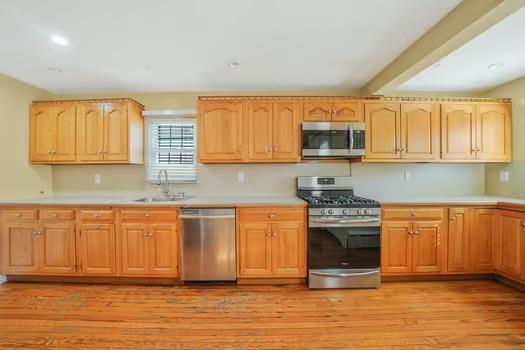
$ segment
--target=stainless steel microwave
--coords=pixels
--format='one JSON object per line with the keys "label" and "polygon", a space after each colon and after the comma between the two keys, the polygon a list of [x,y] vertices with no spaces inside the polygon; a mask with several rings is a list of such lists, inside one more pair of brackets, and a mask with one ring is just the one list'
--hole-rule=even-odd
{"label": "stainless steel microwave", "polygon": [[365,152],[365,124],[354,122],[350,123],[340,122],[306,122],[302,124],[302,155],[303,159],[344,159],[364,156]]}

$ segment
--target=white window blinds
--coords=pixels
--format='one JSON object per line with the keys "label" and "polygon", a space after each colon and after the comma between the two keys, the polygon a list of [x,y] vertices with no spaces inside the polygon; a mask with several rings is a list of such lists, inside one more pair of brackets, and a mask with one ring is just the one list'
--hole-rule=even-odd
{"label": "white window blinds", "polygon": [[197,178],[196,169],[197,169],[196,150],[196,124],[194,118],[176,118],[166,117],[164,118],[147,118],[147,133],[148,137],[147,150],[147,180],[151,182],[156,182],[160,169],[164,169],[168,172],[169,182],[196,182]]}

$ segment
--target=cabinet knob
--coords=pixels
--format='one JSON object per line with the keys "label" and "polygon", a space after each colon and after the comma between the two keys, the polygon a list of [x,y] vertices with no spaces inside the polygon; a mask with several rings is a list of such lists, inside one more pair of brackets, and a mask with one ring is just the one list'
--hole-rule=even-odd
{"label": "cabinet knob", "polygon": [[52,151],[50,150],[48,150],[48,154],[52,154]]}
{"label": "cabinet knob", "polygon": [[21,218],[22,217],[22,213],[18,213],[16,216],[17,218]]}
{"label": "cabinet knob", "polygon": [[456,217],[454,216],[453,215],[450,219],[450,221],[456,221]]}
{"label": "cabinet knob", "polygon": [[274,237],[278,234],[274,232],[275,233],[272,233],[273,238]]}
{"label": "cabinet knob", "polygon": [[416,215],[416,213],[415,212],[411,212],[410,215],[410,216],[415,217]]}
{"label": "cabinet knob", "polygon": [[143,237],[148,237],[149,235],[149,233],[145,232],[143,233]]}
{"label": "cabinet knob", "polygon": [[154,234],[153,233],[149,233],[148,236],[149,237],[153,237]]}
{"label": "cabinet knob", "polygon": [[99,214],[94,214],[91,216],[95,219],[99,218],[101,215]]}
{"label": "cabinet knob", "polygon": [[100,225],[97,225],[96,224],[95,229],[99,230],[97,229],[100,229]]}
{"label": "cabinet knob", "polygon": [[97,153],[101,154],[102,152],[102,150],[98,150]]}
{"label": "cabinet knob", "polygon": [[34,236],[38,236],[38,232],[37,231],[33,231],[35,232],[32,232],[33,237]]}
{"label": "cabinet knob", "polygon": [[521,225],[523,227],[525,227],[525,222],[522,222]]}
{"label": "cabinet knob", "polygon": [[58,213],[54,213],[53,216],[55,218],[57,218],[59,216]]}
{"label": "cabinet knob", "polygon": [[413,235],[418,235],[419,233],[419,231],[413,231]]}
{"label": "cabinet knob", "polygon": [[150,214],[149,213],[145,213],[144,216],[146,217],[150,217]]}
{"label": "cabinet knob", "polygon": [[271,213],[267,216],[271,219],[272,219],[276,217],[276,214],[272,213]]}

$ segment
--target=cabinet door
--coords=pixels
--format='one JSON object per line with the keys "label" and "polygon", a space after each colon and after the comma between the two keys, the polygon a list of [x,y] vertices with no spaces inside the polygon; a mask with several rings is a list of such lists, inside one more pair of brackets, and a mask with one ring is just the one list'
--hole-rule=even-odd
{"label": "cabinet door", "polygon": [[248,115],[248,124],[249,160],[269,160],[273,158],[273,103],[250,103],[247,105]]}
{"label": "cabinet door", "polygon": [[298,104],[279,102],[274,104],[273,136],[274,148],[273,146],[274,155],[274,159],[285,161],[300,161],[301,155],[299,139],[300,135],[300,123],[301,123]]}
{"label": "cabinet door", "polygon": [[33,223],[7,223],[3,224],[2,237],[3,272],[6,274],[22,274],[26,273],[37,272],[38,268],[37,225]]}
{"label": "cabinet door", "polygon": [[81,265],[83,274],[96,275],[112,275],[116,274],[116,256],[114,224],[84,224],[81,226],[80,237]]}
{"label": "cabinet door", "polygon": [[178,239],[177,228],[175,224],[151,224],[149,227],[149,232],[150,236],[148,240],[150,265],[149,273],[157,275],[168,275],[172,277],[178,276]]}
{"label": "cabinet door", "polygon": [[303,106],[303,115],[304,121],[312,121],[331,122],[331,104],[328,102],[306,102]]}
{"label": "cabinet door", "polygon": [[56,274],[68,274],[76,272],[75,253],[75,223],[63,222],[61,223],[42,223],[39,230],[40,234],[38,237],[40,258],[39,263],[40,270],[45,273]]}
{"label": "cabinet door", "polygon": [[521,277],[521,273],[523,260],[523,251],[524,241],[523,231],[524,229],[522,225],[525,221],[525,216],[521,213],[510,211],[500,211],[499,234],[500,232],[500,256],[501,262],[499,268],[502,271],[514,277],[519,278]]}
{"label": "cabinet door", "polygon": [[468,239],[470,227],[469,216],[468,218],[469,209],[463,208],[449,208],[449,218],[448,241],[447,254],[448,258],[447,263],[447,271],[452,272],[464,272],[468,271]]}
{"label": "cabinet door", "polygon": [[439,159],[440,149],[440,133],[439,104],[415,103],[403,103],[401,106],[401,150],[402,158],[406,159],[421,160]]}
{"label": "cabinet door", "polygon": [[442,232],[443,225],[441,221],[417,221],[413,223],[412,240],[412,272],[417,273],[441,272],[443,267],[443,255]]}
{"label": "cabinet door", "polygon": [[471,104],[442,104],[441,122],[442,128],[442,141],[441,158],[452,160],[466,160],[475,159],[475,115],[475,106]]}
{"label": "cabinet door", "polygon": [[412,241],[410,233],[412,230],[412,225],[410,221],[400,222],[387,222],[383,221],[382,226],[381,247],[382,261],[381,263],[382,271],[386,273],[411,273],[412,257]]}
{"label": "cabinet door", "polygon": [[77,107],[77,159],[81,161],[98,161],[103,160],[104,134],[104,121],[103,104],[99,103],[79,103]]}
{"label": "cabinet door", "polygon": [[492,272],[494,268],[493,234],[496,230],[495,223],[495,215],[496,211],[492,209],[473,209],[471,219],[471,228],[469,236],[469,265],[470,272],[477,273]]}
{"label": "cabinet door", "polygon": [[33,106],[31,111],[30,130],[30,155],[31,161],[41,162],[42,161],[51,161],[53,158],[53,151],[56,147],[57,130],[56,125],[56,117],[52,105],[40,105],[36,106]]}
{"label": "cabinet door", "polygon": [[357,122],[364,122],[363,110],[363,106],[362,102],[358,101],[353,101],[351,102],[344,102],[332,103],[331,107],[332,113],[332,121]]}
{"label": "cabinet door", "polygon": [[511,110],[510,112],[511,105],[507,104],[489,104],[485,105],[476,105],[476,143],[477,159],[491,161],[511,161]]}
{"label": "cabinet door", "polygon": [[106,103],[103,108],[103,140],[104,148],[103,146],[104,160],[109,161],[126,161],[128,158],[128,118],[127,103]]}
{"label": "cabinet door", "polygon": [[271,224],[263,223],[247,223],[239,225],[239,273],[239,277],[272,277],[272,252]]}
{"label": "cabinet door", "polygon": [[242,103],[203,103],[200,105],[198,119],[198,140],[199,160],[204,162],[209,161],[240,161],[244,159],[247,152],[245,145],[244,131],[243,108]]}
{"label": "cabinet door", "polygon": [[271,224],[272,242],[272,270],[275,275],[281,276],[306,277],[306,234],[302,223],[298,222],[282,222],[275,224]]}
{"label": "cabinet door", "polygon": [[76,106],[72,103],[66,103],[62,104],[58,104],[54,109],[56,120],[56,145],[54,149],[53,156],[53,161],[74,161],[76,158]]}
{"label": "cabinet door", "polygon": [[396,159],[400,158],[400,105],[391,103],[367,103],[365,106],[365,119],[367,134],[365,141],[366,145],[366,153],[365,157],[369,159]]}
{"label": "cabinet door", "polygon": [[122,275],[144,275],[148,273],[149,267],[148,244],[149,246],[149,232],[146,224],[138,223],[121,223],[121,259]]}

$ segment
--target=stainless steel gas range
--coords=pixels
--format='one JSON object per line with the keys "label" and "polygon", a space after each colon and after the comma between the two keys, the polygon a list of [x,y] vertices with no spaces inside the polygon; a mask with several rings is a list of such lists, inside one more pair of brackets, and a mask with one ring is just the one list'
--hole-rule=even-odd
{"label": "stainless steel gas range", "polygon": [[355,196],[351,177],[297,177],[297,195],[308,202],[309,221],[308,226],[308,284],[310,288],[379,288],[380,281],[381,208],[378,202],[368,199]]}

